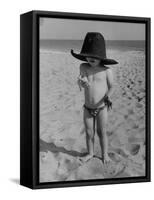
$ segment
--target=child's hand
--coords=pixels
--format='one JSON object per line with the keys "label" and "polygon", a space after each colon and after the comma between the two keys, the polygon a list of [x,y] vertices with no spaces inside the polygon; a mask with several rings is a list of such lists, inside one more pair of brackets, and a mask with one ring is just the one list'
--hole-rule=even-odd
{"label": "child's hand", "polygon": [[83,77],[79,76],[78,79],[78,84],[83,87],[86,88],[84,87],[89,87],[89,83],[86,77]]}
{"label": "child's hand", "polygon": [[108,110],[112,109],[112,103],[108,96],[106,96],[105,95],[104,100],[105,105],[107,105]]}

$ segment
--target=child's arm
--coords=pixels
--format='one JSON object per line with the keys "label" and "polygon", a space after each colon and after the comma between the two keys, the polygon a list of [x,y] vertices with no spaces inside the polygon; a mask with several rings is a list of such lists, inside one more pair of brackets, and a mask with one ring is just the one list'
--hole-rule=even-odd
{"label": "child's arm", "polygon": [[84,87],[88,87],[88,83],[86,73],[84,68],[84,64],[82,63],[80,66],[80,74],[78,78],[78,84],[81,92],[83,86],[84,89]]}
{"label": "child's arm", "polygon": [[107,80],[108,90],[106,94],[106,96],[108,96],[110,98],[113,92],[114,86],[114,81],[113,74],[111,69],[107,69],[106,73],[107,71],[106,76],[107,74]]}
{"label": "child's arm", "polygon": [[80,91],[82,90],[82,86],[80,80],[81,76],[80,74],[77,81]]}
{"label": "child's arm", "polygon": [[114,84],[113,74],[111,69],[107,69],[107,73],[105,74],[107,74],[106,78],[107,76],[107,80],[108,90],[106,94],[105,93],[104,101],[107,106],[108,110],[111,109],[112,109],[112,100],[111,102],[110,98],[113,92]]}

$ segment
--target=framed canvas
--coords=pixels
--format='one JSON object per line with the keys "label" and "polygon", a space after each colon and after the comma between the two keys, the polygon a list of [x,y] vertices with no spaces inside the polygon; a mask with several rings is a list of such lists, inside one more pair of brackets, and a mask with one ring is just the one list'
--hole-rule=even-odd
{"label": "framed canvas", "polygon": [[102,15],[57,12],[41,11],[31,11],[20,16],[20,95],[20,117],[21,121],[20,138],[20,184],[34,189],[41,188],[100,185],[107,184],[146,182],[150,181],[150,18]]}

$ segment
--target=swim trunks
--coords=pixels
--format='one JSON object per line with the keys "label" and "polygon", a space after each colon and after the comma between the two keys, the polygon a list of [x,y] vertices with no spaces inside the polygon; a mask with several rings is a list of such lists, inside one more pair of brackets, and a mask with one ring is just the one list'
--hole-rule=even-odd
{"label": "swim trunks", "polygon": [[102,109],[104,109],[106,105],[102,106],[104,107],[94,108],[90,108],[85,105],[84,106],[84,107],[87,111],[88,109],[89,114],[93,117],[96,117]]}
{"label": "swim trunks", "polygon": [[95,131],[96,121],[96,117],[99,113],[99,112],[105,108],[106,106],[105,104],[103,107],[95,108],[90,108],[85,105],[83,107],[86,109],[93,118],[93,131],[95,136]]}
{"label": "swim trunks", "polygon": [[105,102],[104,106],[96,108],[90,108],[88,107],[84,104],[83,106],[89,113],[93,118],[93,130],[95,136],[95,130],[96,122],[96,118],[100,111],[102,110],[107,106],[108,111],[110,109],[112,109],[112,103],[109,99],[107,95],[104,99],[104,104]]}

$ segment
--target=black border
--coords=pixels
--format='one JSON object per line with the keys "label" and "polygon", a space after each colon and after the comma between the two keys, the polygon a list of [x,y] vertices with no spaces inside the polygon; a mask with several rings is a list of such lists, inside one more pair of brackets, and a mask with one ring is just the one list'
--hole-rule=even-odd
{"label": "black border", "polygon": [[33,161],[32,154],[32,26],[33,28],[32,22],[33,24],[32,17],[32,13],[28,13],[21,16],[20,17],[20,184],[29,187],[33,188],[32,181],[33,176],[32,167],[32,159]]}
{"label": "black border", "polygon": [[[58,12],[42,11],[32,11],[26,14],[32,16],[31,20],[32,20],[32,52],[32,81],[31,79],[32,85],[32,144],[32,158],[31,162],[32,166],[32,170],[30,175],[32,175],[32,183],[29,185],[24,184],[21,180],[21,184],[29,187],[34,189],[45,188],[69,187],[76,186],[85,186],[96,185],[113,184],[126,183],[149,182],[151,179],[151,162],[150,164],[151,158],[151,140],[150,136],[151,126],[151,111],[150,113],[151,105],[151,93],[150,95],[151,89],[151,83],[150,74],[151,76],[150,67],[150,58],[151,60],[150,54],[151,50],[150,49],[150,45],[151,29],[150,31],[151,20],[150,18],[136,17],[121,16],[101,15],[77,13]],[[111,179],[86,180],[78,181],[49,182],[43,183],[39,183],[39,17],[53,18],[87,20],[100,21],[104,21],[136,23],[141,23],[145,24],[146,28],[146,61],[145,59],[146,65],[146,176],[138,177],[119,178]]]}

